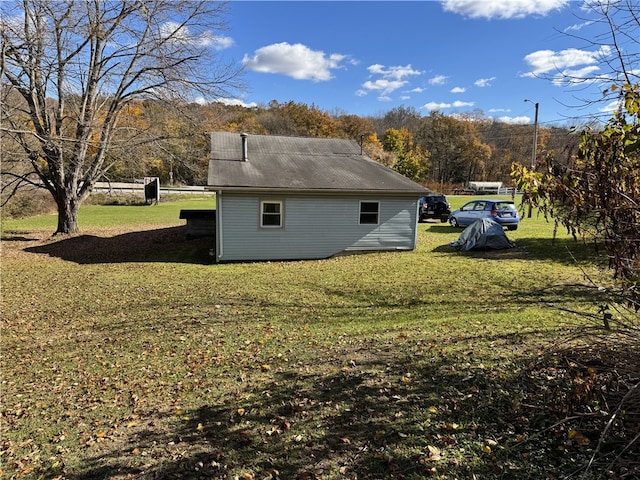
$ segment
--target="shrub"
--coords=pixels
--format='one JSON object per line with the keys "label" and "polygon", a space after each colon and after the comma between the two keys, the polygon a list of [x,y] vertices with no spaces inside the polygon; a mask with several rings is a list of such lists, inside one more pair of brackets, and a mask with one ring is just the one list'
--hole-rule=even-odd
{"label": "shrub", "polygon": [[32,188],[21,190],[6,201],[8,202],[2,206],[3,217],[10,218],[21,218],[38,215],[54,213],[56,210],[56,206],[50,194],[46,191],[41,189]]}

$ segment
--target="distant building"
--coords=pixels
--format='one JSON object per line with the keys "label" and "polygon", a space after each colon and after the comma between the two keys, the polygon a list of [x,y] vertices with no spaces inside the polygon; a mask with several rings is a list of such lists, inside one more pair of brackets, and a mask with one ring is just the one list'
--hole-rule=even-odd
{"label": "distant building", "polygon": [[469,190],[471,190],[473,194],[481,194],[485,193],[492,194],[498,194],[502,188],[503,182],[493,182],[473,181],[469,181],[468,186]]}

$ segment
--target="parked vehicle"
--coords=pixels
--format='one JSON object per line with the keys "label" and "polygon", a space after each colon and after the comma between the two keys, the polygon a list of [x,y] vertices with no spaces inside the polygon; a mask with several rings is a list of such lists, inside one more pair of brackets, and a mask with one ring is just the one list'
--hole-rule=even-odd
{"label": "parked vehicle", "polygon": [[443,223],[447,221],[451,212],[449,203],[444,195],[440,194],[430,194],[420,198],[419,203],[419,221],[421,222],[427,219],[439,219]]}
{"label": "parked vehicle", "polygon": [[449,223],[454,227],[465,227],[473,223],[480,218],[490,218],[509,230],[515,230],[519,227],[520,217],[513,201],[493,199],[481,199],[471,201],[454,211],[449,216]]}

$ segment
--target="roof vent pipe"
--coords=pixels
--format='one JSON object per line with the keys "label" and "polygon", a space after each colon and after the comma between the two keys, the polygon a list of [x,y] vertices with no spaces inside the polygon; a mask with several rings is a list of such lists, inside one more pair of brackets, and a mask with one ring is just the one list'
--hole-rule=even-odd
{"label": "roof vent pipe", "polygon": [[242,161],[246,162],[247,160],[248,162],[247,142],[248,134],[244,133],[240,134],[242,141]]}

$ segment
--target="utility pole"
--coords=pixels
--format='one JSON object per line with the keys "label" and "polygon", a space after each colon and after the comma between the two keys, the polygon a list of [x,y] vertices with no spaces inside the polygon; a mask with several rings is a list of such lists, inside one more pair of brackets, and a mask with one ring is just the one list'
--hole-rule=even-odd
{"label": "utility pole", "polygon": [[[539,103],[528,99],[526,99],[523,101],[533,103],[535,107],[534,128],[533,143],[531,165],[531,169],[534,170],[536,165],[537,149],[538,125],[538,115]],[[532,205],[530,202],[529,205],[527,217],[531,219],[532,213]],[[530,192],[525,192],[526,196]]]}
{"label": "utility pole", "polygon": [[534,169],[536,164],[537,150],[538,125],[538,117],[539,103],[533,101],[528,99],[526,99],[523,101],[533,103],[535,107],[534,128],[533,142],[532,155],[531,164],[531,168]]}

